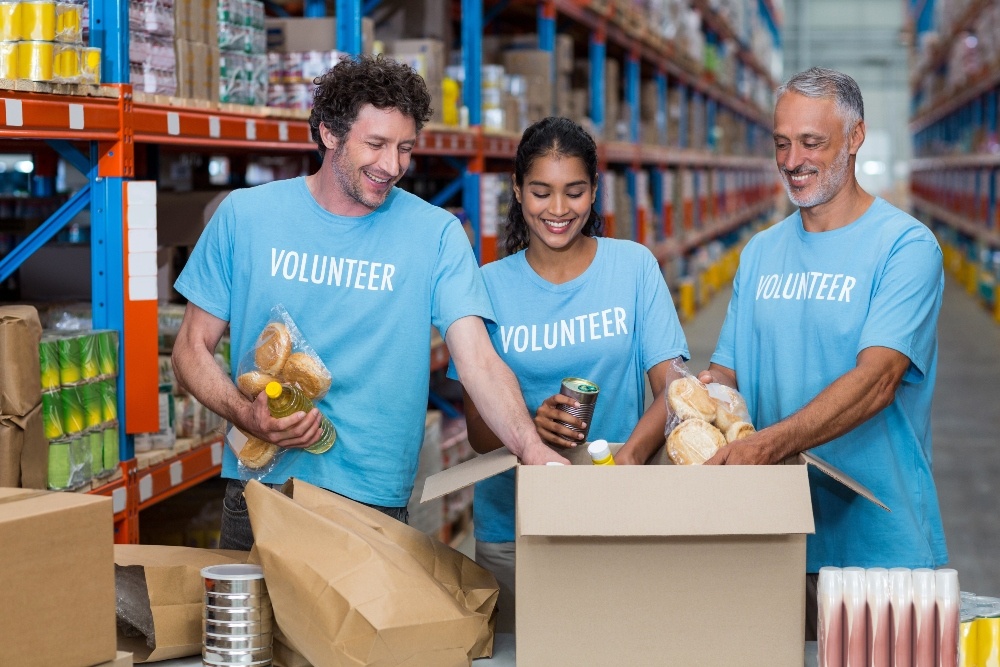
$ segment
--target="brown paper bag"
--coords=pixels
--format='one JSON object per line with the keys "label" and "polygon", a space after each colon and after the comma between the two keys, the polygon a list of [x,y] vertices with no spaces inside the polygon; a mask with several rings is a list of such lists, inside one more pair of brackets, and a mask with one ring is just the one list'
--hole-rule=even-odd
{"label": "brown paper bag", "polygon": [[47,489],[48,483],[48,442],[45,438],[40,404],[24,416],[0,416],[0,487]]}
{"label": "brown paper bag", "polygon": [[42,331],[37,311],[33,306],[20,305],[0,306],[0,391],[0,414],[22,416],[31,412],[41,399],[41,383],[39,349]]}
{"label": "brown paper bag", "polygon": [[276,620],[288,645],[316,667],[374,666],[445,667],[470,664],[472,659],[492,652],[492,618],[498,590],[493,576],[463,556],[443,546],[435,547],[418,532],[372,509],[297,480],[290,488],[293,499],[254,481],[247,484],[246,497],[255,536],[256,550],[264,571]]}
{"label": "brown paper bag", "polygon": [[135,664],[202,654],[202,619],[204,607],[204,583],[199,571],[204,567],[218,564],[245,563],[249,552],[152,545],[115,545],[115,571],[118,629],[118,650],[133,652]]}

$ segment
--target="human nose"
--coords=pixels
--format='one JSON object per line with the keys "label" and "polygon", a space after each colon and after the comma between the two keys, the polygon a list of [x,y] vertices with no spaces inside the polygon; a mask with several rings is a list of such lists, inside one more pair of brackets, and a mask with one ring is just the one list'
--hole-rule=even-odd
{"label": "human nose", "polygon": [[388,175],[394,178],[400,174],[401,162],[398,152],[394,150],[386,150],[379,162],[379,167]]}
{"label": "human nose", "polygon": [[781,166],[787,171],[792,172],[804,164],[804,153],[793,143],[784,150],[781,161]]}
{"label": "human nose", "polygon": [[550,211],[553,216],[560,217],[569,213],[569,200],[565,195],[557,193],[551,198]]}

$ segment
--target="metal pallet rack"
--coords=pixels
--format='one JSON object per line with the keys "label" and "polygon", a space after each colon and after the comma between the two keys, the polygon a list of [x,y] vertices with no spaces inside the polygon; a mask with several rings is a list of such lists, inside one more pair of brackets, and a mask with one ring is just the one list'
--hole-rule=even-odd
{"label": "metal pallet rack", "polygon": [[[155,251],[155,184],[135,180],[135,144],[148,144],[286,152],[314,150],[307,121],[231,110],[197,108],[135,100],[128,79],[128,3],[124,0],[92,0],[90,19],[91,43],[102,48],[102,85],[67,88],[17,83],[0,91],[0,140],[32,146],[42,141],[89,179],[58,211],[0,260],[1,282],[81,211],[90,206],[93,326],[119,331],[121,373],[118,380],[122,477],[92,492],[114,497],[116,542],[137,542],[139,510],[219,473],[223,443],[211,441],[142,472],[137,469],[132,434],[158,430],[157,304],[154,278],[130,271],[130,253],[147,252],[152,228]],[[593,30],[588,52],[593,72],[602,71],[608,43],[627,52],[625,93],[637,110],[641,67],[651,68],[662,92],[660,103],[664,105],[668,82],[692,97],[706,100],[707,128],[720,108],[730,109],[747,123],[750,144],[768,127],[767,112],[705,77],[696,67],[675,61],[670,45],[644,32],[636,33],[637,23],[615,12],[616,3],[579,0],[546,0],[536,6],[540,49],[554,50],[557,19],[584,25]],[[428,127],[415,150],[416,154],[446,156],[459,167],[459,176],[432,200],[442,204],[461,191],[463,206],[473,228],[475,253],[484,262],[494,258],[496,239],[480,230],[480,180],[488,159],[511,159],[518,137],[485,133],[481,124],[480,81],[482,35],[489,18],[484,17],[484,0],[460,0],[469,129]],[[672,167],[738,168],[764,173],[773,169],[766,158],[729,156],[666,145],[666,121],[660,126],[660,145],[645,145],[638,142],[638,114],[632,113],[629,142],[601,142],[602,168],[624,167],[633,193],[637,172]],[[714,216],[683,242],[632,237],[653,247],[662,260],[677,255],[746,224],[774,207],[774,190],[765,185],[738,202],[740,208]],[[361,44],[361,16],[376,7],[378,0],[336,0],[338,43],[342,52],[359,53]],[[739,40],[739,36],[701,0],[695,0],[712,34]],[[605,90],[601,78],[594,76],[590,94],[591,119],[601,128]],[[742,45],[740,72],[770,78],[765,67]],[[780,21],[770,0],[758,0],[760,10],[776,34]],[[323,16],[324,0],[307,0],[305,16]],[[490,2],[490,19],[519,1]],[[667,207],[663,192],[654,187],[654,209],[662,213]],[[446,349],[431,353],[435,369],[447,364]]]}
{"label": "metal pallet rack", "polygon": [[911,75],[912,113],[910,125],[914,146],[914,158],[911,162],[911,193],[914,212],[936,230],[942,242],[946,266],[966,287],[969,292],[978,295],[1000,321],[1000,292],[996,289],[1000,276],[1000,162],[997,139],[1000,116],[1000,63],[989,64],[959,83],[952,69],[963,65],[949,57],[949,51],[964,32],[974,29],[981,16],[996,9],[989,0],[969,0],[947,25],[934,26],[935,8],[933,0],[911,0],[911,18],[918,43],[927,32],[937,31],[939,47],[926,53],[920,66]]}

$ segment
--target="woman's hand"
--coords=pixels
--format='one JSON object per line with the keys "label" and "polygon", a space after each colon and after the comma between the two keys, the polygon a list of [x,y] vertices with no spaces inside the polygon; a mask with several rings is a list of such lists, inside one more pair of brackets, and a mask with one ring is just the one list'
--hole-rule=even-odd
{"label": "woman's hand", "polygon": [[564,447],[573,447],[584,441],[583,433],[577,432],[564,424],[568,424],[582,430],[586,428],[587,424],[578,418],[563,410],[560,410],[558,406],[563,405],[574,408],[579,408],[580,404],[570,397],[560,394],[556,394],[546,399],[538,409],[534,418],[535,427],[542,441],[553,446]]}

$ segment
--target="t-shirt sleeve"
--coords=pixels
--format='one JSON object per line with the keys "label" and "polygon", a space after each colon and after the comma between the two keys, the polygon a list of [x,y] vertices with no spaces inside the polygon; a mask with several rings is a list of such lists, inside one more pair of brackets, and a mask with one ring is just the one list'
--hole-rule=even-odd
{"label": "t-shirt sleeve", "polygon": [[230,321],[233,266],[233,236],[235,225],[235,211],[230,194],[220,205],[202,233],[185,266],[174,285],[175,289],[191,302],[210,314],[225,321]]}
{"label": "t-shirt sleeve", "polygon": [[644,256],[642,288],[639,303],[643,308],[641,335],[642,365],[647,372],[658,363],[678,357],[688,360],[690,356],[684,333],[679,321],[673,301],[666,283],[655,259],[650,253],[646,252]]}
{"label": "t-shirt sleeve", "polygon": [[739,268],[733,281],[733,286],[731,298],[727,308],[727,313],[719,335],[716,348],[710,360],[713,363],[731,369],[736,369],[736,352],[735,348],[740,276]]}
{"label": "t-shirt sleeve", "polygon": [[876,287],[858,345],[858,353],[869,347],[878,346],[893,349],[907,356],[911,363],[903,379],[907,382],[915,383],[922,382],[935,353],[937,320],[941,305],[944,283],[941,251],[936,243],[928,239],[918,239],[900,245],[889,255]]}
{"label": "t-shirt sleeve", "polygon": [[445,225],[440,244],[438,257],[434,272],[431,297],[432,311],[432,323],[445,337],[451,324],[462,317],[476,316],[493,321],[494,313],[481,274],[467,237],[456,219]]}

